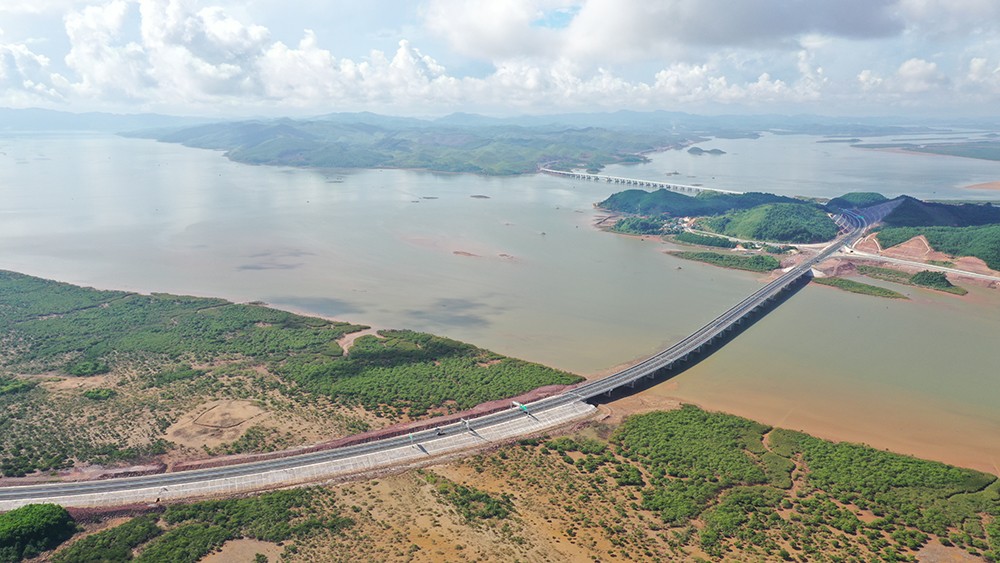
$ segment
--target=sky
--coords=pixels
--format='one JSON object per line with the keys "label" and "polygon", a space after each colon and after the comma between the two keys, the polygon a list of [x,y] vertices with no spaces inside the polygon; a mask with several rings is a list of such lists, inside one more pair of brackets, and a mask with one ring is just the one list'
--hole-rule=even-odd
{"label": "sky", "polygon": [[995,116],[1000,114],[1000,0],[134,0],[0,0],[0,107],[41,107],[67,111],[148,112],[219,117],[305,115],[358,111],[429,117],[460,111],[502,116],[510,115],[629,110],[663,110],[713,114],[756,113],[848,115]]}

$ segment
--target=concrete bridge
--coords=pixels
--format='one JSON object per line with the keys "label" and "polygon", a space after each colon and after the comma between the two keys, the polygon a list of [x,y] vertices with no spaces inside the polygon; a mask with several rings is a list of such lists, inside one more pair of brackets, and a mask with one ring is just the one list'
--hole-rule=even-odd
{"label": "concrete bridge", "polygon": [[712,192],[728,194],[740,194],[744,192],[698,186],[631,178],[574,172],[555,170],[541,167],[540,172],[570,178],[591,181],[602,181],[608,183],[637,187],[663,189],[693,195],[703,192]]}
{"label": "concrete bridge", "polygon": [[588,416],[595,409],[590,403],[645,383],[668,377],[685,363],[703,357],[777,303],[792,290],[811,279],[812,267],[846,245],[850,246],[860,237],[869,222],[864,215],[850,212],[836,218],[845,232],[821,252],[784,273],[681,341],[641,362],[602,379],[584,383],[558,395],[472,419],[350,446],[234,465],[144,476],[80,482],[61,482],[0,488],[0,512],[30,503],[49,502],[78,507],[116,506],[242,493],[360,474],[424,462],[432,456],[448,454],[487,443],[496,443],[543,431]]}

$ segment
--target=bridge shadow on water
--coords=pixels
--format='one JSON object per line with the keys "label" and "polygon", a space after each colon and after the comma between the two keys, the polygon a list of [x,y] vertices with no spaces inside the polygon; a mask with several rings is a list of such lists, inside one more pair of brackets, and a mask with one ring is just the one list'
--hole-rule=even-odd
{"label": "bridge shadow on water", "polygon": [[767,301],[751,314],[742,318],[741,322],[733,325],[730,329],[714,339],[711,343],[702,346],[699,352],[688,355],[687,359],[675,361],[669,369],[665,368],[659,370],[651,377],[644,377],[635,382],[633,386],[624,385],[613,390],[610,395],[604,394],[587,399],[586,402],[595,406],[611,402],[632,395],[637,394],[669,380],[691,368],[710,356],[755,324],[773,310],[778,307],[808,284],[812,277],[809,273],[789,284],[786,289],[773,298]]}

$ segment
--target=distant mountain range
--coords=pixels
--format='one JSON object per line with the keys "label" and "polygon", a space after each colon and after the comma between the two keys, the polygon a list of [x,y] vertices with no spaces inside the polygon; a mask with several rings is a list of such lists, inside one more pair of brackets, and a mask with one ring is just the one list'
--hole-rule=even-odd
{"label": "distant mountain range", "polygon": [[[838,117],[811,115],[717,115],[711,116],[659,110],[646,112],[623,110],[610,112],[494,117],[464,113],[456,113],[436,118],[419,118],[381,115],[369,112],[341,112],[294,120],[375,125],[387,129],[419,128],[431,125],[453,127],[475,127],[494,126],[599,128],[610,129],[666,130],[677,133],[712,135],[716,137],[746,137],[765,131],[777,133],[799,133],[836,136],[853,135],[874,136],[930,131],[936,128],[956,128],[1000,131],[1000,117],[985,119],[951,118],[929,119],[911,119],[896,117]],[[20,109],[0,108],[0,130],[84,130],[118,132],[165,128],[180,128],[209,123],[247,121],[275,122],[281,118],[231,119],[210,116],[192,117],[151,114],[75,113],[38,108]]]}
{"label": "distant mountain range", "polygon": [[87,113],[74,113],[35,108],[23,109],[0,108],[0,131],[97,131],[114,133],[139,129],[174,127],[184,127],[216,121],[219,119],[189,117],[180,117],[156,114],[116,114],[95,112]]}

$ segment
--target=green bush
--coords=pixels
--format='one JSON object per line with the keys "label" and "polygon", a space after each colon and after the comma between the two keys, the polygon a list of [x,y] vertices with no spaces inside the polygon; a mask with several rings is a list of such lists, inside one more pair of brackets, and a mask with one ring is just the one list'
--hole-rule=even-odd
{"label": "green bush", "polygon": [[37,384],[36,382],[23,380],[12,376],[0,375],[0,396],[7,395],[12,395],[22,393],[33,389]]}
{"label": "green bush", "polygon": [[925,270],[916,273],[911,276],[909,281],[916,285],[939,289],[946,289],[954,287],[943,272]]}
{"label": "green bush", "polygon": [[466,522],[473,523],[488,520],[505,520],[514,512],[512,497],[506,494],[496,497],[473,487],[459,484],[440,477],[436,481],[436,491],[438,495],[455,507],[458,512]]}
{"label": "green bush", "polygon": [[0,515],[0,563],[14,563],[26,558],[31,558],[54,548],[71,537],[77,529],[72,518],[63,507],[53,504],[31,504]]}
{"label": "green bush", "polygon": [[612,228],[613,231],[626,234],[645,235],[651,235],[663,233],[664,221],[659,219],[646,218],[642,217],[626,217],[618,220]]}
{"label": "green bush", "polygon": [[230,531],[221,526],[198,523],[191,523],[174,529],[164,534],[150,543],[139,555],[135,560],[139,563],[196,563],[212,551],[220,547],[233,536]]}
{"label": "green bush", "polygon": [[108,400],[116,396],[118,394],[115,390],[104,388],[97,388],[84,391],[83,396],[86,398],[97,401],[103,401]]}
{"label": "green bush", "polygon": [[813,278],[813,282],[821,285],[825,285],[838,288],[849,292],[880,297],[899,299],[908,299],[905,295],[889,289],[838,277],[827,277],[825,278]]}
{"label": "green bush", "polygon": [[674,236],[674,239],[680,242],[690,244],[726,248],[734,248],[738,245],[735,242],[723,237],[704,235],[688,232],[681,232]]}
{"label": "green bush", "polygon": [[110,371],[110,367],[105,363],[93,360],[83,360],[67,366],[67,374],[78,376],[87,376],[103,374]]}
{"label": "green bush", "polygon": [[65,549],[55,554],[52,559],[53,563],[115,563],[131,561],[133,550],[142,544],[160,535],[163,530],[156,525],[158,517],[154,516],[141,516],[120,525],[89,536],[75,542]]}
{"label": "green bush", "polygon": [[671,254],[684,259],[703,262],[723,267],[758,272],[768,272],[780,267],[780,262],[771,256],[759,255],[744,256],[732,254],[722,254],[710,252],[676,252]]}

